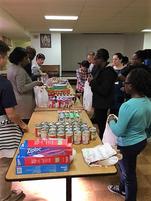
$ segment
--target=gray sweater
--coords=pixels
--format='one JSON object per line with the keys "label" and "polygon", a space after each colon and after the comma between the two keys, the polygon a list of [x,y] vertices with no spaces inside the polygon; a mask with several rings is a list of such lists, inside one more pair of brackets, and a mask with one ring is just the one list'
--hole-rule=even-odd
{"label": "gray sweater", "polygon": [[29,76],[24,69],[24,68],[18,65],[10,64],[8,68],[7,75],[8,80],[10,80],[12,84],[14,92],[16,97],[17,103],[16,110],[17,114],[22,118],[20,119],[30,119],[30,118],[35,107],[35,101],[34,96],[33,87],[37,85],[37,81],[32,82],[32,81]]}

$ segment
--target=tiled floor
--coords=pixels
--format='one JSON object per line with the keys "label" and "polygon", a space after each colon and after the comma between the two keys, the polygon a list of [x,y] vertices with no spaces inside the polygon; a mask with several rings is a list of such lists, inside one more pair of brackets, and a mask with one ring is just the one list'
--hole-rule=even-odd
{"label": "tiled floor", "polygon": [[[90,177],[76,178],[72,179],[72,201],[112,201],[121,201],[125,199],[117,195],[110,193],[107,189],[107,185],[111,183],[118,183],[118,175],[113,175],[111,176],[102,176]],[[66,199],[65,183],[65,179],[54,179],[52,180],[41,180],[21,182],[17,182],[13,184],[13,188],[22,188],[26,196],[24,201],[65,201]],[[141,153],[138,159],[137,173],[138,177],[138,201],[151,201],[151,142],[146,148],[143,153]]]}

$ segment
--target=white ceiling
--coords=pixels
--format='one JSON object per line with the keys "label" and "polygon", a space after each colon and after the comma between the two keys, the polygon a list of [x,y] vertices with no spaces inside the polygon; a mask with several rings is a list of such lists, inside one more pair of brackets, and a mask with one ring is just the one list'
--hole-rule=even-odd
{"label": "white ceiling", "polygon": [[[8,37],[21,39],[22,38],[26,38],[29,36],[28,33],[47,33],[49,28],[72,28],[74,29],[73,33],[135,33],[140,31],[145,28],[151,28],[151,0],[0,0],[0,35],[4,35]],[[78,21],[47,21],[44,19],[44,15],[78,15],[79,17]]]}

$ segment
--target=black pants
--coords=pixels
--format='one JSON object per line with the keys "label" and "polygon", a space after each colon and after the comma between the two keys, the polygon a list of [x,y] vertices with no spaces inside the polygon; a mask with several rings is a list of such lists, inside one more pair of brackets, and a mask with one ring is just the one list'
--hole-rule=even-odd
{"label": "black pants", "polygon": [[105,129],[106,124],[107,116],[108,109],[98,109],[94,108],[94,113],[96,122],[99,128],[99,135],[101,140],[102,140],[104,131]]}
{"label": "black pants", "polygon": [[126,194],[125,201],[135,201],[137,200],[136,195],[137,197],[137,184],[136,169],[137,157],[140,152],[145,148],[147,141],[145,140],[141,142],[134,145],[122,147],[120,146],[118,146],[118,148],[123,156],[123,159],[118,162],[120,177],[120,184],[119,186],[121,191],[124,191]]}

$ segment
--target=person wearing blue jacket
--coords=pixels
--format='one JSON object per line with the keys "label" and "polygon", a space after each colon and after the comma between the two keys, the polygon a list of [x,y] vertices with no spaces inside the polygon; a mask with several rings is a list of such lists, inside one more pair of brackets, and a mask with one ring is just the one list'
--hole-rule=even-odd
{"label": "person wearing blue jacket", "polygon": [[109,185],[108,188],[111,192],[120,194],[125,197],[125,201],[137,201],[137,180],[136,171],[137,157],[140,153],[145,147],[147,143],[147,137],[151,128],[151,80],[150,74],[145,70],[141,68],[138,68],[131,71],[126,78],[125,83],[125,92],[131,95],[131,99],[121,105],[119,112],[118,120],[116,120],[114,115],[110,116],[108,121],[110,127],[112,131],[117,137],[117,147],[120,151],[124,158],[118,162],[118,164],[120,175],[120,181],[119,185]]}

